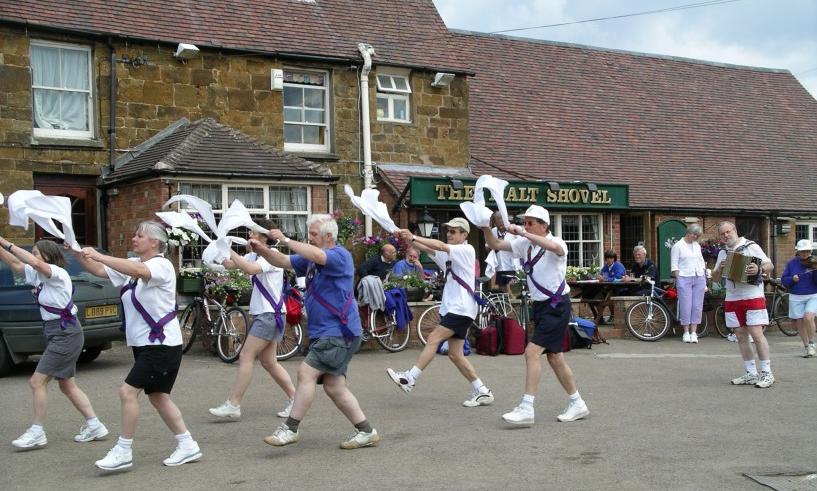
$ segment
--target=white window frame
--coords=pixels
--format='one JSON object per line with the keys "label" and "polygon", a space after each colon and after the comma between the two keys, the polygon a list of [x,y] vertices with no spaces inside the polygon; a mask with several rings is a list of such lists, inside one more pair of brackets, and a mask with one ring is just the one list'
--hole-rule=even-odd
{"label": "white window frame", "polygon": [[[603,232],[604,228],[603,215],[598,213],[584,213],[578,212],[576,213],[567,213],[551,214],[552,233],[566,242],[568,249],[578,247],[579,266],[583,267],[596,266],[601,267],[603,263],[603,259],[604,249],[603,251],[604,236]],[[574,216],[578,217],[579,224],[580,240],[565,240],[562,233],[562,216]],[[596,240],[585,240],[582,238],[583,234],[582,225],[584,216],[592,216],[597,217],[598,223],[598,231]],[[585,243],[598,243],[599,256],[596,264],[584,264],[584,258],[583,251]]]}
{"label": "white window frame", "polygon": [[74,130],[66,130],[43,128],[38,128],[34,126],[34,116],[32,115],[33,137],[50,138],[73,139],[90,139],[94,138],[94,132],[95,122],[93,118],[94,109],[93,72],[93,60],[92,51],[90,46],[81,45],[40,40],[31,40],[31,47],[39,46],[44,47],[75,50],[76,51],[83,51],[87,54],[88,60],[88,90],[72,89],[43,86],[38,86],[33,83],[33,74],[32,77],[32,105],[33,107],[34,93],[34,89],[41,89],[68,92],[83,92],[87,93],[87,111],[88,131]]}
{"label": "white window frame", "polygon": [[310,144],[286,142],[284,137],[284,150],[294,152],[308,152],[329,153],[331,149],[331,123],[332,113],[330,105],[331,100],[330,95],[331,79],[329,71],[306,69],[302,69],[294,67],[284,68],[284,91],[289,87],[308,87],[312,89],[319,89],[319,86],[300,84],[286,81],[286,72],[294,72],[320,74],[324,76],[325,84],[323,88],[324,92],[324,99],[325,115],[323,124],[319,123],[293,122],[287,124],[286,117],[286,106],[283,107],[284,127],[288,124],[292,124],[304,126],[315,126],[324,127],[324,144]]}
{"label": "white window frame", "polygon": [[[378,112],[377,117],[378,121],[386,122],[411,123],[411,93],[410,72],[406,70],[402,71],[391,69],[386,70],[378,70],[376,77],[377,92],[376,97],[377,100],[385,100],[387,103],[387,114],[381,116]],[[406,110],[406,118],[402,119],[395,117],[394,102],[399,100],[405,102]],[[406,89],[398,89],[394,79],[403,79],[406,85]],[[386,86],[382,78],[390,83]]]}
{"label": "white window frame", "polygon": [[817,250],[817,221],[795,221],[795,228],[794,232],[796,238],[796,231],[798,226],[804,226],[808,227],[807,239],[809,239],[812,243],[812,248]]}

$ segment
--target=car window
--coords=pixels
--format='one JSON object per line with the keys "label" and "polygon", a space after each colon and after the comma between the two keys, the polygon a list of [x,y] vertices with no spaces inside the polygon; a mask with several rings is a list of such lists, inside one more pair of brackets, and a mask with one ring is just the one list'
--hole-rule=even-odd
{"label": "car window", "polygon": [[24,274],[17,274],[6,264],[0,261],[0,288],[10,288],[12,287],[26,285]]}
{"label": "car window", "polygon": [[[17,274],[4,262],[0,261],[0,288],[9,288],[19,286],[26,285],[24,274]],[[76,259],[69,254],[65,254],[66,266],[65,268],[73,280],[79,280],[86,281],[98,279],[83,269]],[[24,246],[22,247],[30,252],[31,246]],[[101,252],[105,252],[100,249]]]}

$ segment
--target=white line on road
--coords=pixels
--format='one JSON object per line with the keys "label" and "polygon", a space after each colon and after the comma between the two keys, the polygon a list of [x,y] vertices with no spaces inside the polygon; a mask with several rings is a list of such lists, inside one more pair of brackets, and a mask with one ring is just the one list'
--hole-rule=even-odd
{"label": "white line on road", "polygon": [[676,354],[672,353],[660,354],[647,354],[625,353],[613,353],[609,354],[599,354],[595,357],[602,358],[735,358],[740,356],[736,354],[732,355],[704,354]]}

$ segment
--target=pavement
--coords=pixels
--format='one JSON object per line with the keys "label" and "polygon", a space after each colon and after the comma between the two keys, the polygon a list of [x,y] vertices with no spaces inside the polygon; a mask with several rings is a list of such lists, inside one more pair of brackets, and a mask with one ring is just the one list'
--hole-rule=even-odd
{"label": "pavement", "polygon": [[[236,422],[217,421],[206,410],[223,402],[238,367],[226,364],[197,346],[185,359],[172,396],[204,454],[201,461],[169,469],[160,462],[174,450],[175,439],[143,396],[141,418],[134,443],[134,467],[126,473],[105,474],[92,465],[114,445],[120,426],[117,390],[131,366],[130,350],[119,344],[96,361],[79,367],[77,380],[112,433],[106,442],[75,443],[71,440],[82,422],[79,415],[52,382],[46,427],[49,443],[45,449],[18,453],[9,444],[29,425],[31,400],[27,380],[36,365],[28,362],[0,381],[0,437],[4,441],[0,459],[0,489],[157,489],[261,489],[284,488],[321,489],[690,489],[767,489],[744,474],[815,473],[817,468],[814,414],[817,384],[817,358],[803,359],[800,339],[769,334],[776,383],[769,390],[728,384],[744,370],[735,345],[718,337],[704,337],[698,345],[684,344],[675,337],[652,343],[622,338],[567,355],[590,411],[588,419],[559,424],[555,416],[565,408],[567,397],[546,367],[536,402],[536,424],[530,428],[509,428],[499,417],[518,403],[523,387],[524,363],[523,356],[469,357],[496,397],[493,406],[466,408],[461,405],[472,389],[445,357],[439,355],[423,374],[413,392],[405,394],[390,382],[384,368],[409,369],[420,351],[413,349],[394,354],[376,350],[358,353],[350,366],[349,384],[383,441],[376,447],[347,451],[337,447],[355,431],[321,391],[301,427],[301,442],[280,449],[262,442],[281,421],[274,414],[284,406],[284,396],[258,365],[242,406],[242,419]],[[283,363],[294,378],[302,358],[298,357]],[[817,489],[813,480],[793,485],[790,489]]]}

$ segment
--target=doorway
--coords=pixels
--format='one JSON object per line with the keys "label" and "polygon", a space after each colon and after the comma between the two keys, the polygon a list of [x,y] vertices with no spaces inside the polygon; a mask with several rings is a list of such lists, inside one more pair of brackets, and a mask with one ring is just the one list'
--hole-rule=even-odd
{"label": "doorway", "polygon": [[[48,195],[68,197],[71,201],[72,209],[72,223],[77,240],[81,246],[98,246],[97,227],[97,192],[95,176],[68,176],[38,175],[34,174],[34,189]],[[53,237],[40,227],[35,226],[35,240],[49,239],[60,242],[61,240]]]}

